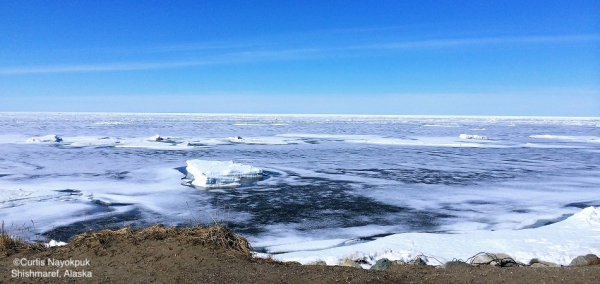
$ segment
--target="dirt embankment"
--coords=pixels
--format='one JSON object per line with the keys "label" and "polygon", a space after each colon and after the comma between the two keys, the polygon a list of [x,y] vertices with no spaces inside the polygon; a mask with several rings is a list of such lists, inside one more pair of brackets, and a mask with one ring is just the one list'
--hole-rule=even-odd
{"label": "dirt embankment", "polygon": [[221,226],[175,229],[156,225],[139,231],[134,231],[128,228],[85,233],[72,238],[67,246],[48,248],[20,243],[12,243],[4,238],[0,239],[0,283],[215,283],[600,283],[600,266],[545,268],[527,268],[521,267],[503,268],[487,266],[447,269],[426,266],[396,265],[385,271],[374,271],[348,267],[330,266],[313,266],[251,258],[249,242]]}

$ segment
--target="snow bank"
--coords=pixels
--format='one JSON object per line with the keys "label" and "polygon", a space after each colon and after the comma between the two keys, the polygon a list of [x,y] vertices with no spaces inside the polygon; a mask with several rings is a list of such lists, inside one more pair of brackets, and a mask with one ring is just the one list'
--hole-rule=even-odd
{"label": "snow bank", "polygon": [[61,142],[63,139],[60,137],[56,135],[52,134],[49,135],[36,137],[31,137],[26,140],[26,142],[31,143],[44,143]]}
{"label": "snow bank", "polygon": [[[465,260],[479,252],[500,253],[506,253],[518,261],[527,263],[534,258],[559,264],[568,265],[572,259],[579,255],[592,254],[600,255],[600,208],[588,207],[563,221],[549,225],[532,229],[487,231],[473,231],[460,234],[409,233],[392,235],[380,238],[373,241],[324,249],[319,249],[318,245],[313,248],[304,247],[302,251],[295,250],[296,246],[292,244],[288,249],[280,245],[273,247],[273,251],[288,251],[288,253],[276,254],[271,257],[283,261],[297,261],[304,264],[323,259],[329,265],[339,265],[345,257],[357,260],[362,259],[373,264],[379,259],[384,258],[408,261],[419,255],[430,256],[428,264],[435,265],[442,264],[436,261],[445,262],[456,258]],[[267,246],[266,251],[272,251]]]}
{"label": "snow bank", "polygon": [[231,161],[212,161],[195,159],[186,161],[187,165],[186,169],[188,174],[188,178],[191,179],[191,185],[206,188],[212,188],[235,187],[240,186],[243,179],[262,179],[262,170],[253,166],[245,165]]}
{"label": "snow bank", "polygon": [[488,140],[488,137],[486,136],[478,135],[464,134],[460,134],[459,137],[461,139],[467,139],[484,140]]}

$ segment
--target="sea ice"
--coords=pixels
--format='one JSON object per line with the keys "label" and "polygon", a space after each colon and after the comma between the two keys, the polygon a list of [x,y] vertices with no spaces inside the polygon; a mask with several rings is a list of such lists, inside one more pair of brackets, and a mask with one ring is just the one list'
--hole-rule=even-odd
{"label": "sea ice", "polygon": [[[505,253],[511,256],[516,260],[525,263],[534,258],[566,265],[574,258],[579,255],[591,254],[600,254],[600,208],[589,207],[560,222],[537,228],[518,230],[474,231],[456,234],[422,233],[407,233],[391,235],[368,242],[351,245],[322,249],[318,246],[301,251],[294,251],[296,244],[287,248],[281,245],[273,247],[273,251],[292,251],[288,253],[270,255],[275,259],[283,261],[297,261],[304,264],[314,261],[321,260],[326,261],[328,265],[339,265],[344,258],[361,259],[373,263],[382,258],[408,261],[420,254],[430,256],[428,264],[437,265],[453,259],[466,259],[480,252]],[[264,253],[257,256],[266,256]],[[268,246],[266,250],[271,251]]]}
{"label": "sea ice", "polygon": [[540,139],[552,139],[565,141],[576,142],[592,142],[599,143],[600,141],[600,137],[594,136],[578,136],[556,135],[551,135],[545,134],[547,135],[532,135],[528,136],[531,138]]}
{"label": "sea ice", "polygon": [[464,134],[460,134],[459,137],[461,139],[467,139],[484,140],[488,140],[488,137],[486,136],[478,135]]}
{"label": "sea ice", "polygon": [[52,134],[49,135],[36,137],[31,137],[26,140],[26,142],[31,143],[44,143],[61,142],[62,140],[62,138],[56,135]]}
{"label": "sea ice", "polygon": [[171,137],[163,137],[157,134],[157,135],[152,136],[147,139],[148,141],[161,142],[171,142]]}
{"label": "sea ice", "polygon": [[199,187],[208,188],[236,187],[241,185],[240,182],[243,179],[262,179],[262,170],[253,166],[236,163],[232,161],[214,161],[194,159],[186,161],[187,165],[186,169],[192,185]]}
{"label": "sea ice", "polygon": [[109,137],[93,137],[81,136],[79,137],[64,137],[63,142],[69,147],[113,147],[120,142],[118,139]]}
{"label": "sea ice", "polygon": [[252,145],[279,145],[298,144],[302,142],[302,141],[295,139],[286,138],[278,137],[247,137],[235,136],[226,138],[228,142],[237,143],[242,143]]}

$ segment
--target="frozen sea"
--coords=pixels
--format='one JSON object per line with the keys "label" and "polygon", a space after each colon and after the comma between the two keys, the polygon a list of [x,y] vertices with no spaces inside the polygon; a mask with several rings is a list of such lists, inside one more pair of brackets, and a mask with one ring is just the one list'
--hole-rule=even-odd
{"label": "frozen sea", "polygon": [[[183,225],[222,223],[249,239],[257,252],[274,254],[276,258],[306,262],[323,258],[331,265],[351,252],[356,257],[377,258],[383,256],[394,258],[409,257],[419,253],[436,254],[435,248],[428,252],[398,248],[398,244],[380,244],[387,240],[411,235],[439,237],[474,234],[530,232],[560,224],[591,206],[600,207],[600,118],[544,117],[474,117],[418,116],[182,114],[58,113],[0,113],[0,218],[7,228],[18,228],[32,238],[45,238],[67,241],[69,237],[87,230],[126,226],[140,227],[155,223]],[[201,189],[182,185],[187,161],[193,159],[236,162],[263,169],[264,179],[234,188]],[[600,229],[591,220],[589,248],[578,248],[600,254]],[[553,260],[564,263],[570,255],[563,255]]]}

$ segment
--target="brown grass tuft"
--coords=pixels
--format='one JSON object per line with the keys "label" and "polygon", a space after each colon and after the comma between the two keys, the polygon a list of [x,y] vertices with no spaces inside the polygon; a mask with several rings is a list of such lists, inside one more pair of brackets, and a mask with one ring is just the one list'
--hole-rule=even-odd
{"label": "brown grass tuft", "polygon": [[0,252],[3,256],[7,256],[20,251],[25,250],[42,250],[46,248],[41,244],[33,243],[27,243],[21,238],[17,236],[11,235],[5,230],[4,222],[2,222],[0,229]]}
{"label": "brown grass tuft", "polygon": [[248,241],[244,238],[235,234],[229,229],[220,225],[216,225],[209,227],[200,227],[200,226],[184,228],[167,227],[159,224],[135,231],[128,227],[117,230],[104,230],[93,232],[87,232],[74,237],[69,242],[69,246],[90,248],[99,254],[103,254],[108,247],[114,242],[127,241],[135,244],[145,240],[169,240],[206,246],[211,246],[217,248],[233,251],[251,257],[251,247]]}

